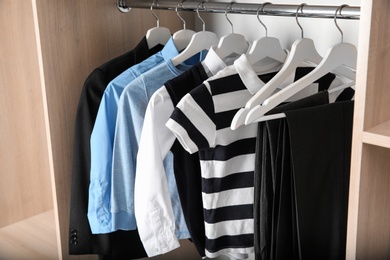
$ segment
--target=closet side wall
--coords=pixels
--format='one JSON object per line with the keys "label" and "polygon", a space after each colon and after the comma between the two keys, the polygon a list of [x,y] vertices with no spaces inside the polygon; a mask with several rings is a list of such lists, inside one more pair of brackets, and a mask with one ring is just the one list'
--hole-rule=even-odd
{"label": "closet side wall", "polygon": [[0,228],[9,225],[53,208],[48,159],[48,152],[46,144],[46,138],[42,97],[40,87],[41,83],[39,75],[37,47],[35,39],[32,5],[29,1],[21,3],[17,1],[0,1],[0,30],[1,34],[0,47],[0,117],[1,121],[0,134]]}
{"label": "closet side wall", "polygon": [[[50,147],[53,159],[53,169],[54,183],[57,199],[59,226],[59,236],[63,258],[68,259],[85,258],[81,256],[68,256],[68,236],[73,144],[73,136],[76,111],[81,91],[84,81],[92,70],[109,60],[130,50],[139,42],[149,28],[156,26],[156,21],[149,10],[132,10],[128,13],[124,14],[118,11],[115,0],[103,0],[99,1],[91,0],[80,1],[76,0],[59,1],[47,0],[36,0],[37,12],[42,52],[42,58],[44,78],[44,85],[48,110],[48,121],[50,132]],[[168,27],[173,32],[182,28],[181,20],[172,13],[166,15],[156,11],[160,18],[160,25]],[[193,18],[187,20],[189,28],[193,27]]]}
{"label": "closet side wall", "polygon": [[362,6],[363,14],[361,22],[361,38],[359,42],[364,44],[359,49],[358,69],[357,73],[359,77],[356,89],[354,129],[351,179],[348,236],[347,259],[390,259],[390,223],[389,219],[390,211],[390,119],[390,113],[388,99],[390,95],[390,90],[388,86],[390,65],[390,31],[389,22],[390,2],[386,0],[364,0]]}

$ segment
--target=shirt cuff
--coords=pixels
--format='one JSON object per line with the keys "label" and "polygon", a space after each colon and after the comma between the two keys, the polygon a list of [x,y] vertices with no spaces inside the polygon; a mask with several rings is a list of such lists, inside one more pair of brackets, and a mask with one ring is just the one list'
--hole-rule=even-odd
{"label": "shirt cuff", "polygon": [[147,217],[148,221],[141,223],[137,223],[140,237],[148,257],[152,257],[158,255],[167,253],[181,246],[175,234],[175,224],[173,220],[167,227],[162,224],[159,207],[152,202],[148,204],[148,212]]}

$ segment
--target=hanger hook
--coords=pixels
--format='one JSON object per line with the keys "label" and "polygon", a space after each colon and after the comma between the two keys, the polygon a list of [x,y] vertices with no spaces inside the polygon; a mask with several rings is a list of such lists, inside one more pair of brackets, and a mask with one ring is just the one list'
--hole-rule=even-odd
{"label": "hanger hook", "polygon": [[183,6],[183,1],[180,3],[178,3],[175,9],[177,15],[183,23],[183,28],[185,31],[186,27],[186,22],[179,13],[178,11],[178,7],[180,4],[182,8]]}
{"label": "hanger hook", "polygon": [[265,24],[261,21],[259,17],[259,12],[261,8],[261,12],[263,13],[264,9],[265,6],[269,4],[273,4],[270,2],[265,2],[264,4],[257,9],[257,18],[260,23],[264,28],[266,33],[266,37],[268,37],[268,30]]}
{"label": "hanger hook", "polygon": [[341,35],[341,42],[343,43],[344,41],[343,36],[344,36],[343,32],[339,26],[337,22],[337,13],[338,11],[341,17],[341,12],[343,8],[348,6],[350,5],[344,4],[340,6],[336,9],[336,10],[334,18],[334,21],[335,25],[339,31]]}
{"label": "hanger hook", "polygon": [[296,22],[300,28],[301,30],[301,38],[304,38],[304,34],[303,29],[298,20],[298,13],[300,9],[302,13],[303,11],[303,6],[308,4],[304,3],[303,3],[297,8],[296,15]]}
{"label": "hanger hook", "polygon": [[233,23],[231,22],[227,15],[227,10],[230,5],[231,10],[232,8],[233,2],[229,3],[226,7],[225,12],[225,17],[230,24],[232,29],[232,35],[234,32]]}
{"label": "hanger hook", "polygon": [[154,13],[153,8],[153,7],[156,3],[157,1],[156,0],[154,1],[153,2],[150,8],[151,11],[153,16],[154,16],[157,22],[157,27],[159,27],[159,20],[158,16]]}
{"label": "hanger hook", "polygon": [[200,19],[203,25],[203,31],[205,31],[205,23],[201,16],[200,17],[199,10],[199,6],[201,6],[201,4],[203,9],[203,6],[204,1],[200,3],[199,3],[197,7],[197,10],[196,10],[198,18]]}

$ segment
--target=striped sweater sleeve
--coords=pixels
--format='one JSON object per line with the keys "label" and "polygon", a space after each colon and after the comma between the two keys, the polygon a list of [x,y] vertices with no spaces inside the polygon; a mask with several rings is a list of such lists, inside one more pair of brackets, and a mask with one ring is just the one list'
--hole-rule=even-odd
{"label": "striped sweater sleeve", "polygon": [[167,123],[166,126],[173,132],[184,148],[187,151],[191,154],[203,149],[216,146],[215,145],[216,130],[214,106],[211,94],[206,85],[202,84],[186,95],[182,99],[178,104]]}

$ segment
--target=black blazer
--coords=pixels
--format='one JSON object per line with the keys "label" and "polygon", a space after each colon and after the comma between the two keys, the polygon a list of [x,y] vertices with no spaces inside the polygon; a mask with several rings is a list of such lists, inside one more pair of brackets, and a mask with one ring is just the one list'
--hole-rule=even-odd
{"label": "black blazer", "polygon": [[147,256],[139,237],[137,230],[131,231],[119,231],[108,234],[102,234],[96,235],[92,234],[87,217],[88,203],[88,194],[90,179],[90,138],[99,106],[101,100],[105,89],[111,80],[130,67],[142,61],[162,49],[161,45],[157,46],[149,50],[145,36],[138,45],[131,51],[111,60],[97,68],[90,74],[86,80],[82,89],[77,111],[74,134],[74,143],[72,173],[69,237],[69,255],[92,254],[96,254],[101,255],[101,258],[114,259],[131,259],[145,257]]}

